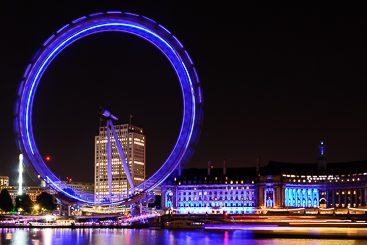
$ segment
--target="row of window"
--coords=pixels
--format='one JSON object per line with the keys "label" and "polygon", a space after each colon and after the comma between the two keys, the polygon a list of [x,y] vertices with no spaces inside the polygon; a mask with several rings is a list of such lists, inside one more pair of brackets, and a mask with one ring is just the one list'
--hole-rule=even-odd
{"label": "row of window", "polygon": [[255,202],[251,202],[233,203],[207,203],[193,202],[186,203],[188,202],[179,202],[178,205],[178,207],[255,207]]}
{"label": "row of window", "polygon": [[[199,192],[198,191],[198,195],[202,195],[202,193],[205,195],[207,195],[208,192],[210,196],[211,195],[213,195],[211,194],[218,195],[218,192],[221,196],[224,192],[225,195],[231,194],[229,195],[238,194],[236,195],[241,194],[243,195],[244,193],[244,191],[238,192],[240,191],[232,192],[234,191],[228,192],[216,191],[212,192],[212,191],[207,192],[205,191],[206,192]],[[191,195],[191,192],[179,192],[179,195]],[[251,193],[248,191],[246,191],[247,196],[249,194]],[[193,192],[193,195],[196,195],[197,193],[197,192]],[[251,194],[254,195],[254,191],[252,191]]]}
{"label": "row of window", "polygon": [[[193,199],[194,201],[199,200],[197,201],[206,200],[245,200],[243,199],[248,200],[253,200],[253,197],[231,197],[229,198],[225,197],[221,198],[223,197],[216,198],[218,197],[212,198],[214,197],[204,197],[203,200],[200,196],[199,198],[194,197]],[[191,201],[191,197],[186,198],[186,197],[181,198],[181,197],[177,199],[180,201],[186,201],[186,199],[189,201]]]}

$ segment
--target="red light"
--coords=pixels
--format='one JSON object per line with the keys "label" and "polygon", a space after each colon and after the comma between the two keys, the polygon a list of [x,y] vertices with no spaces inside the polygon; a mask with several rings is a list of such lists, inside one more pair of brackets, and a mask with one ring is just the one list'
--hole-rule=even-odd
{"label": "red light", "polygon": [[228,213],[225,213],[225,216],[228,216]]}
{"label": "red light", "polygon": [[213,168],[213,166],[210,167]]}
{"label": "red light", "polygon": [[51,158],[48,156],[46,158],[47,161],[50,161]]}

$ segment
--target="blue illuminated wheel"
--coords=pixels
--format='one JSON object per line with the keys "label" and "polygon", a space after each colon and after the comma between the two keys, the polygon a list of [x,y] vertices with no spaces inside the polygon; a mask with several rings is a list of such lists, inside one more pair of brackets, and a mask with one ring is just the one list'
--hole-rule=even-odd
{"label": "blue illuminated wheel", "polygon": [[[18,148],[24,156],[26,167],[33,169],[40,179],[43,180],[55,190],[73,201],[92,204],[106,205],[123,203],[136,193],[152,191],[168,178],[177,168],[182,163],[187,163],[192,155],[200,134],[203,114],[203,100],[201,92],[201,86],[193,62],[181,43],[165,28],[149,18],[130,13],[114,12],[97,13],[77,19],[61,28],[45,42],[27,67],[20,85],[16,102],[14,126]],[[108,195],[96,195],[79,191],[67,185],[55,176],[46,165],[39,153],[34,138],[32,127],[32,109],[35,93],[43,73],[54,58],[64,49],[77,40],[92,34],[112,31],[132,34],[147,40],[161,51],[171,63],[178,77],[182,91],[184,106],[182,123],[180,133],[172,152],[156,173],[147,180],[133,189],[112,195],[112,201]]]}

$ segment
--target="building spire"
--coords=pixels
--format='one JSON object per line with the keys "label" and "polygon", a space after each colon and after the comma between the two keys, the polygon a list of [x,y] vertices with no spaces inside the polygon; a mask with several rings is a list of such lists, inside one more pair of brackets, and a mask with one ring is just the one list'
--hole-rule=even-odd
{"label": "building spire", "polygon": [[327,169],[327,165],[325,155],[325,147],[324,142],[325,141],[321,140],[319,145],[319,149],[318,164],[318,169],[321,170],[326,171]]}

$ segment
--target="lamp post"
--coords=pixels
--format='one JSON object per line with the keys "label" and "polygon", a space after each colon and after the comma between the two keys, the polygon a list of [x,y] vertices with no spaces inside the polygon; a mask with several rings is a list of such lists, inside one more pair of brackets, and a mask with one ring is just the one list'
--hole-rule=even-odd
{"label": "lamp post", "polygon": [[34,207],[34,211],[35,209],[38,214],[38,212],[39,206],[37,205],[35,205]]}

